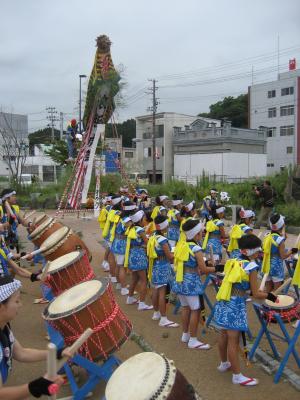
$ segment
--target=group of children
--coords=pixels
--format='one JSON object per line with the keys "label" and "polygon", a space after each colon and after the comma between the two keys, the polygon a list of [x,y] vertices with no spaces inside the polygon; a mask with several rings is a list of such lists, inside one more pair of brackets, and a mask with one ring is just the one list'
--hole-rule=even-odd
{"label": "group of children", "polygon": [[[175,328],[179,325],[169,320],[166,314],[166,293],[170,290],[176,294],[181,304],[182,330],[181,340],[191,349],[207,350],[211,346],[198,340],[197,333],[203,305],[203,296],[204,288],[201,276],[223,272],[222,283],[217,294],[217,302],[214,315],[215,322],[220,329],[219,350],[221,362],[217,369],[221,372],[232,370],[232,383],[247,386],[252,386],[258,383],[256,379],[246,377],[241,373],[238,356],[240,333],[248,331],[246,300],[250,293],[254,298],[276,302],[278,298],[272,292],[284,281],[284,265],[283,260],[298,252],[298,248],[286,249],[284,243],[286,239],[284,217],[278,214],[272,215],[270,219],[270,231],[262,241],[253,232],[253,222],[255,215],[252,210],[240,210],[240,223],[234,225],[228,235],[224,225],[225,207],[219,204],[214,209],[214,218],[208,214],[205,222],[197,218],[196,202],[183,204],[183,200],[175,196],[170,201],[166,195],[156,196],[154,209],[144,211],[142,203],[135,197],[131,198],[125,193],[105,197],[99,217],[99,221],[106,249],[103,267],[110,272],[112,281],[126,298],[127,305],[138,304],[138,311],[153,310],[152,320],[159,320],[159,326]],[[259,290],[258,279],[259,270],[269,275],[265,291]],[[146,296],[148,286],[152,289],[152,305],[145,304]],[[129,290],[126,286],[126,274],[128,270],[132,273]],[[225,247],[229,260],[222,264]],[[139,300],[134,296],[136,289],[139,293]]]}

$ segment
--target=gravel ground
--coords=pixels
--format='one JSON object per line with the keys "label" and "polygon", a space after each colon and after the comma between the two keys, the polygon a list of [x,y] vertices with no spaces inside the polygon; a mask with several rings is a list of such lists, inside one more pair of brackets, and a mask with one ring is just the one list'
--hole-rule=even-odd
{"label": "gravel ground", "polygon": [[[215,369],[219,362],[217,347],[217,340],[218,334],[212,329],[207,330],[206,334],[201,336],[202,340],[211,344],[212,349],[208,351],[189,350],[180,340],[181,333],[180,328],[172,329],[160,328],[155,321],[151,320],[152,312],[138,312],[136,306],[127,306],[123,297],[114,291],[119,304],[133,324],[135,332],[142,337],[155,351],[163,353],[170,359],[174,360],[176,365],[198,392],[203,399],[211,400],[220,399],[225,400],[235,398],[242,400],[263,400],[268,399],[277,400],[288,400],[299,399],[299,393],[287,382],[282,378],[278,385],[274,384],[271,377],[257,364],[253,364],[249,367],[243,366],[243,372],[247,375],[258,378],[260,383],[257,387],[243,388],[231,384],[231,373],[221,374]],[[23,306],[17,318],[12,324],[15,335],[24,347],[45,348],[47,344],[45,327],[41,315],[45,305],[33,305],[33,300],[40,296],[39,284],[23,280],[22,297]],[[90,249],[93,255],[92,265],[97,277],[105,276],[100,267],[103,256],[103,250],[99,244],[100,232],[97,221],[93,218],[79,218],[75,215],[68,214],[61,221],[77,232],[81,232],[83,239]],[[8,382],[9,385],[15,385],[27,382],[45,373],[45,363],[23,364],[14,362],[14,368]],[[131,356],[142,351],[140,347],[132,340],[128,340],[116,354],[121,360],[125,360]],[[252,309],[251,303],[248,303],[250,324],[253,334],[257,334],[259,326]],[[102,399],[105,385],[102,381],[95,389],[91,399]],[[23,247],[29,250],[33,248],[26,238],[26,231],[21,226],[20,230]],[[67,384],[60,393],[58,399],[71,394]],[[300,373],[294,361],[290,357],[289,367]],[[290,235],[288,239],[288,245],[292,246],[296,236]],[[208,287],[208,293],[212,300],[214,295],[212,287]],[[264,339],[261,347],[268,351],[268,345]],[[84,374],[81,370],[79,374],[80,381],[84,383]],[[180,322],[180,315],[172,316],[173,320]],[[171,304],[168,310],[170,315],[174,310]],[[286,346],[277,342],[283,352]],[[120,394],[120,399],[128,400],[124,394]],[[298,342],[297,347],[300,353],[300,346]],[[292,332],[290,325],[288,329]]]}

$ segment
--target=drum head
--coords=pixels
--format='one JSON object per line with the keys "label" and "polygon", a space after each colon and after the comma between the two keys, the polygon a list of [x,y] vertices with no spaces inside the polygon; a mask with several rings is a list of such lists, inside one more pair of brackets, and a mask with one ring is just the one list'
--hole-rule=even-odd
{"label": "drum head", "polygon": [[29,237],[30,239],[34,239],[36,237],[51,224],[54,220],[54,218],[48,217],[47,218],[44,222],[43,222],[31,233]]}
{"label": "drum head", "polygon": [[54,246],[60,242],[68,233],[70,229],[67,227],[65,226],[59,229],[48,237],[41,245],[41,247],[45,248],[45,252],[46,251]]}
{"label": "drum head", "polygon": [[66,268],[67,266],[72,264],[74,263],[82,257],[83,253],[80,251],[73,251],[75,252],[68,253],[50,262],[50,265],[48,271],[49,274],[53,274],[57,272],[62,269]]}
{"label": "drum head", "polygon": [[48,219],[49,217],[45,214],[41,214],[35,218],[34,221],[35,224],[39,224],[43,219],[47,217]]}
{"label": "drum head", "polygon": [[104,291],[108,284],[108,279],[102,279],[100,280],[92,280],[85,282],[79,284],[67,290],[63,293],[54,299],[48,306],[45,311],[46,319],[49,320],[54,320],[68,315],[73,314],[79,311],[95,301]]}
{"label": "drum head", "polygon": [[286,295],[278,295],[278,303],[275,303],[269,300],[265,300],[265,304],[270,308],[275,309],[279,309],[290,308],[295,304],[295,300],[293,297]]}
{"label": "drum head", "polygon": [[106,400],[119,400],[121,392],[122,394],[121,398],[133,400],[146,400],[151,398],[160,399],[167,398],[167,396],[170,392],[175,381],[176,370],[165,357],[153,352],[146,352],[135,355],[124,362],[114,371],[106,386],[105,394]]}

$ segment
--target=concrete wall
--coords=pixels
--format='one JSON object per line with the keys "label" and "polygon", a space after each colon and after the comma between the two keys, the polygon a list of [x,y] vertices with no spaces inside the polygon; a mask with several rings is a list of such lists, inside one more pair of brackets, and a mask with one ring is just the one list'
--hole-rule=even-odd
{"label": "concrete wall", "polygon": [[213,175],[226,176],[229,178],[244,178],[266,176],[266,154],[226,153],[213,153],[211,154],[175,154],[174,159],[174,176],[201,176],[204,170],[206,174]]}
{"label": "concrete wall", "polygon": [[[299,101],[297,101],[298,83],[300,74],[300,70],[296,70],[281,74],[278,80],[262,84],[254,85],[249,88],[250,96],[250,128],[254,129],[260,126],[270,127],[276,127],[276,132],[275,137],[271,137],[267,138],[267,164],[274,164],[274,167],[270,166],[267,169],[267,173],[270,174],[279,171],[281,166],[293,165],[297,163],[297,138],[300,134],[297,122],[299,118]],[[294,104],[294,115],[280,117],[280,107]],[[280,136],[280,126],[294,125],[294,136]],[[294,93],[290,95],[281,96],[281,88],[294,87]],[[276,117],[268,118],[268,108],[276,107],[277,114]],[[276,96],[268,99],[268,91],[276,90]],[[291,154],[287,153],[287,147],[293,147],[293,151]]]}

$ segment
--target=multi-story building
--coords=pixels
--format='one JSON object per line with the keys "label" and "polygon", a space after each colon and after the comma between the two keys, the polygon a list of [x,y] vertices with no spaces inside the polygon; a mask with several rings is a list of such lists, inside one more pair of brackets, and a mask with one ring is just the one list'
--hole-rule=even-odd
{"label": "multi-story building", "polygon": [[267,136],[267,174],[271,174],[277,172],[290,165],[300,165],[300,105],[299,101],[300,95],[300,68],[279,74],[277,80],[265,83],[252,85],[249,89],[249,126],[253,129],[261,127],[265,127]]}
{"label": "multi-story building", "polygon": [[266,142],[264,130],[256,130],[237,128],[232,127],[230,121],[225,121],[222,127],[217,127],[215,123],[206,123],[200,118],[184,129],[174,127],[174,136],[173,140],[174,148],[174,177],[180,180],[184,180],[190,183],[196,183],[199,178],[204,175],[219,181],[226,181],[233,182],[254,177],[266,176]]}
{"label": "multi-story building", "polygon": [[[165,182],[173,178],[174,172],[173,135],[174,127],[179,127],[189,126],[198,117],[171,112],[156,113],[155,127],[156,125],[156,134],[155,138],[156,144],[156,182]],[[136,117],[136,154],[138,171],[144,174],[147,174],[151,181],[152,179],[153,167],[153,160],[152,153],[153,149],[152,138],[152,116],[150,115]],[[204,120],[213,122],[213,120],[203,119]],[[221,121],[215,121],[217,125]]]}

